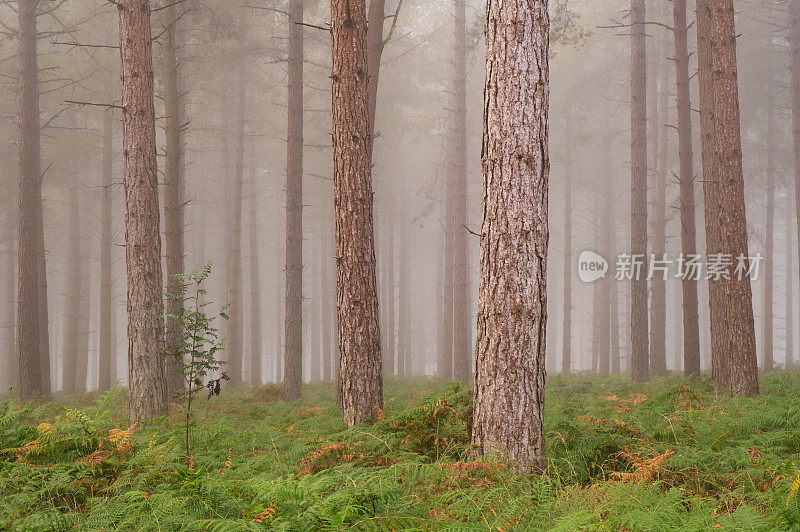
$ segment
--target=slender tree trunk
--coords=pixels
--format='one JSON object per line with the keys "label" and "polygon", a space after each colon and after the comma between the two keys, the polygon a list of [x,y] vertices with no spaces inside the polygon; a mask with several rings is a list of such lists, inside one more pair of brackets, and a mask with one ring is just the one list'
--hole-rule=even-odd
{"label": "slender tree trunk", "polygon": [[285,281],[285,275],[283,278],[281,268],[276,268],[275,291],[275,295],[274,299],[275,305],[274,311],[275,329],[275,360],[274,364],[275,374],[275,382],[278,383],[282,382],[284,374],[284,346],[282,340],[284,337],[284,307],[280,302],[286,298],[282,298],[281,289]]}
{"label": "slender tree trunk", "polygon": [[[166,121],[165,135],[164,200],[166,263],[167,274],[166,291],[173,296],[166,298],[165,310],[168,315],[178,315],[184,302],[178,297],[179,285],[174,276],[184,273],[184,200],[182,196],[182,175],[183,151],[181,131],[182,126],[180,72],[179,50],[177,44],[178,25],[181,23],[177,16],[177,7],[173,0],[163,0],[165,21],[169,26],[164,36],[162,61],[164,78],[164,98]],[[166,381],[169,400],[173,399],[183,387],[183,379],[179,369],[172,360],[166,362]],[[181,336],[180,321],[166,317],[166,340],[168,345],[174,344]]]}
{"label": "slender tree trunk", "polygon": [[112,252],[113,244],[112,210],[113,186],[112,166],[113,148],[113,113],[107,110],[103,115],[103,146],[102,179],[100,192],[101,200],[100,285],[100,298],[98,372],[98,387],[100,391],[106,391],[114,385],[116,374],[116,348],[114,344],[115,336],[115,307],[113,297],[113,285],[114,281]]}
{"label": "slender tree trunk", "polygon": [[[795,217],[797,225],[797,248],[798,258],[800,258],[800,0],[789,0],[789,42],[791,83],[793,150],[795,189]],[[794,334],[793,323],[792,328],[787,330],[787,339],[791,330]],[[791,356],[791,350],[787,350],[787,356]],[[800,268],[794,267],[794,271],[800,271]]]}
{"label": "slender tree trunk", "polygon": [[262,325],[261,306],[260,255],[259,244],[258,209],[256,176],[254,172],[250,185],[249,211],[250,279],[250,351],[251,361],[250,382],[251,386],[259,386],[262,382],[261,376],[262,370]]}
{"label": "slender tree trunk", "polygon": [[[312,316],[308,323],[309,347],[308,359],[310,371],[310,382],[320,382],[322,373],[321,365],[322,361],[321,350],[322,336],[320,315],[322,307],[322,303],[321,278],[322,272],[321,268],[317,268],[321,261],[319,257],[320,247],[316,246],[309,258],[310,266],[309,270],[310,276],[310,283],[309,291],[311,294],[308,311],[310,316]],[[318,223],[319,229],[318,234],[321,239],[322,235],[321,223]]]}
{"label": "slender tree trunk", "polygon": [[[563,300],[563,324],[562,331],[563,335],[562,346],[562,373],[567,374],[571,372],[572,362],[572,277],[573,259],[572,242],[573,238],[572,219],[573,206],[572,193],[572,174],[573,170],[572,153],[569,148],[566,154],[567,160],[565,166],[566,170],[564,196],[564,271],[563,283],[564,287]],[[572,127],[572,119],[567,121]]]}
{"label": "slender tree trunk", "polygon": [[470,353],[471,348],[469,318],[470,314],[466,217],[467,217],[466,190],[467,157],[466,146],[467,142],[466,121],[467,110],[466,93],[466,23],[465,0],[455,0],[455,39],[453,63],[454,67],[454,122],[453,163],[454,198],[453,267],[453,297],[454,301],[453,324],[453,339],[454,379],[463,383],[470,383],[472,376],[472,363]]}
{"label": "slender tree trunk", "polygon": [[336,227],[338,342],[340,348],[339,397],[343,421],[349,425],[358,424],[374,417],[378,409],[383,407],[382,378],[374,240],[371,165],[372,140],[369,129],[366,8],[364,0],[331,0],[332,50],[332,81],[335,215]]}
{"label": "slender tree trunk", "polygon": [[36,12],[38,0],[20,0],[18,8],[19,22],[20,85],[19,90],[19,185],[18,288],[18,313],[17,342],[20,392],[23,399],[49,394],[49,357],[43,345],[42,338],[45,325],[42,321],[47,309],[41,309],[42,298],[40,292],[42,277],[43,250],[42,203],[42,179],[40,164],[39,80],[38,71]]}
{"label": "slender tree trunk", "polygon": [[[76,355],[77,361],[77,391],[83,392],[88,391],[89,355],[91,309],[91,267],[88,250],[88,244],[85,236],[79,234],[77,242],[79,256],[79,270],[78,274],[80,286],[79,299],[76,309],[79,317]],[[79,221],[82,216],[79,213]]]}
{"label": "slender tree trunk", "polygon": [[[621,370],[619,306],[618,283],[613,279],[609,281],[610,287],[610,336],[611,370],[611,374],[619,374]],[[609,209],[608,213],[609,221],[610,237],[608,243],[608,257],[613,258],[617,256],[616,235],[616,222],[615,203],[613,200],[609,202]],[[613,179],[609,179],[609,198],[615,198],[614,183]]]}
{"label": "slender tree trunk", "polygon": [[[647,62],[645,24],[646,17],[645,0],[631,0],[631,194],[631,254],[646,260],[647,254],[647,93],[646,89],[647,69]],[[631,288],[631,377],[634,382],[645,382],[649,379],[648,312],[648,299],[646,265],[638,276],[634,272]]]}
{"label": "slender tree trunk", "polygon": [[[597,375],[600,356],[600,340],[602,327],[601,322],[602,315],[604,311],[601,305],[601,297],[602,289],[601,284],[602,280],[596,280],[592,285],[592,303],[591,324],[592,328],[591,371],[593,375]],[[593,213],[592,227],[593,249],[602,251],[601,237],[602,229],[600,223],[600,217],[598,212],[601,208],[601,203],[598,192],[593,193],[593,205],[592,209]]]}
{"label": "slender tree trunk", "polygon": [[286,210],[286,240],[285,337],[284,396],[286,400],[295,400],[300,398],[302,383],[302,299],[303,295],[302,278],[303,261],[302,256],[303,229],[302,225],[303,129],[303,26],[297,22],[303,22],[303,0],[290,0],[289,5],[288,92],[288,108]]}
{"label": "slender tree trunk", "polygon": [[[598,370],[600,374],[609,374],[610,370],[611,336],[611,315],[616,309],[612,309],[611,285],[616,282],[611,274],[598,280],[600,288],[600,303],[601,313],[600,320],[599,357]],[[614,225],[612,204],[614,200],[614,189],[613,184],[614,174],[609,153],[606,151],[605,160],[606,171],[605,188],[603,194],[603,220],[601,244],[601,253],[613,261],[612,248],[612,243],[614,236]]]}
{"label": "slender tree trunk", "polygon": [[786,266],[786,313],[785,326],[786,330],[785,335],[785,364],[786,368],[791,368],[793,361],[794,331],[793,310],[793,275],[794,271],[792,258],[792,213],[793,207],[790,198],[786,211],[786,224],[785,228],[786,236],[785,262]]}
{"label": "slender tree trunk", "polygon": [[18,360],[16,354],[16,294],[16,229],[17,212],[13,206],[8,208],[7,213],[8,219],[6,225],[8,232],[8,241],[5,254],[5,290],[6,302],[4,318],[5,337],[4,342],[4,351],[7,357],[7,363],[4,370],[6,378],[3,390],[18,384],[19,380]]}
{"label": "slender tree trunk", "polygon": [[132,421],[159,416],[165,413],[167,402],[163,350],[163,321],[153,314],[162,303],[161,243],[160,239],[153,83],[152,49],[149,2],[140,0],[118,0],[120,20],[119,28],[122,66],[123,140],[126,213],[126,246],[128,281],[128,321],[129,408]]}
{"label": "slender tree trunk", "polygon": [[[79,361],[81,357],[79,352],[82,321],[81,307],[82,291],[82,262],[80,226],[79,183],[76,181],[70,185],[68,209],[69,246],[68,283],[66,295],[63,337],[62,380],[61,387],[63,391],[68,392],[82,391],[85,387],[80,384],[81,368]],[[85,385],[85,372],[82,379]]]}
{"label": "slender tree trunk", "polygon": [[480,453],[499,452],[525,472],[541,469],[544,465],[544,410],[547,303],[546,276],[548,232],[548,179],[549,21],[546,0],[532,0],[523,6],[488,0],[486,23],[486,78],[483,153],[484,194],[481,239],[481,265],[476,352],[476,377],[472,440]]}
{"label": "slender tree trunk", "polygon": [[[681,251],[685,257],[697,255],[696,234],[694,176],[691,105],[689,79],[689,58],[687,32],[687,17],[686,0],[674,0],[674,30],[678,123],[679,161],[679,188],[681,235]],[[697,281],[687,277],[682,280],[683,360],[685,377],[692,379],[697,378],[700,374],[700,350]]]}
{"label": "slender tree trunk", "polygon": [[[711,0],[711,23],[713,90],[713,125],[715,132],[715,149],[718,172],[716,176],[718,198],[714,219],[719,226],[721,253],[732,256],[734,261],[741,261],[747,272],[749,265],[741,142],[733,0]],[[758,393],[758,370],[757,365],[750,276],[746,274],[740,278],[732,271],[731,280],[723,280],[724,290],[723,308],[726,316],[728,373],[729,390],[732,395],[752,396]]]}
{"label": "slender tree trunk", "polygon": [[766,147],[767,157],[766,180],[766,228],[764,250],[764,276],[762,322],[762,343],[763,370],[768,373],[773,370],[774,357],[773,348],[773,332],[774,318],[773,314],[774,280],[774,230],[775,208],[775,125],[774,108],[772,103],[775,99],[774,90],[774,76],[773,51],[771,47],[771,35],[767,44],[770,48],[768,52],[768,63],[769,73],[767,81],[767,116]]}
{"label": "slender tree trunk", "polygon": [[323,217],[321,241],[321,250],[319,259],[320,267],[320,317],[322,340],[323,381],[328,382],[332,381],[332,364],[333,360],[332,353],[332,329],[331,325],[332,309],[330,303],[336,296],[331,294],[329,278],[332,258],[330,217],[326,213]]}
{"label": "slender tree trunk", "polygon": [[[453,335],[454,331],[453,320],[455,308],[454,293],[454,262],[455,258],[454,249],[455,215],[455,187],[454,174],[449,167],[445,173],[445,208],[444,243],[444,274],[442,291],[443,295],[443,307],[441,329],[442,336],[441,341],[442,346],[437,361],[437,373],[440,378],[447,379],[454,379],[454,354]],[[449,143],[448,153],[455,150],[451,139]]]}
{"label": "slender tree trunk", "polygon": [[[408,335],[407,329],[408,325],[407,317],[408,313],[407,307],[408,299],[406,295],[408,291],[406,271],[408,267],[408,256],[407,215],[403,215],[400,220],[401,226],[401,230],[397,265],[398,287],[397,293],[398,305],[397,352],[397,374],[405,376],[410,365],[408,361],[410,358],[410,345],[407,343]],[[450,327],[444,331],[452,331],[452,321],[449,321]],[[449,337],[452,342],[452,334]],[[452,378],[452,372],[451,376],[446,378]]]}
{"label": "slender tree trunk", "polygon": [[[668,137],[665,131],[659,131],[657,144],[654,148],[656,152],[654,179],[652,224],[652,253],[657,261],[666,259],[666,182]],[[655,270],[651,282],[650,366],[651,375],[662,375],[667,371],[666,356],[666,282],[665,275]],[[658,77],[657,115],[652,117],[658,129],[666,129],[662,126],[668,122],[669,98],[669,71],[666,62],[669,51],[668,36],[664,33],[661,38],[661,45],[657,52],[657,70],[651,74],[653,78]]]}
{"label": "slender tree trunk", "polygon": [[[714,256],[722,252],[720,225],[718,220],[719,206],[718,166],[714,122],[714,85],[712,60],[711,11],[710,0],[697,0],[697,11],[698,70],[703,182],[705,223],[706,231],[706,257]],[[724,307],[724,287],[722,281],[711,278],[708,281],[710,318],[712,373],[714,380],[725,385],[728,381],[727,346],[727,328]]]}

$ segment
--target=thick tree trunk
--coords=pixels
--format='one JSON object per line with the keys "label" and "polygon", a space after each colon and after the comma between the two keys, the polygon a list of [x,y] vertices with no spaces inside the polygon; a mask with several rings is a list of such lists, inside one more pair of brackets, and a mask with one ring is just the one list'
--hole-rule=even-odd
{"label": "thick tree trunk", "polygon": [[46,335],[46,306],[43,310],[40,305],[46,300],[40,292],[45,275],[43,249],[42,180],[40,164],[39,76],[38,71],[36,12],[38,0],[20,0],[18,8],[19,22],[20,85],[19,90],[19,180],[18,291],[18,312],[17,343],[20,390],[23,399],[49,395],[49,356],[46,343],[42,340]]}
{"label": "thick tree trunk", "polygon": [[122,69],[123,138],[125,199],[126,203],[126,246],[128,285],[128,322],[129,408],[132,422],[165,414],[167,403],[163,350],[163,322],[157,314],[162,298],[161,244],[160,237],[153,84],[152,49],[149,2],[145,0],[119,0],[119,25]]}
{"label": "thick tree trunk", "polygon": [[466,77],[466,23],[465,0],[455,0],[455,38],[453,62],[454,66],[454,106],[453,175],[455,204],[454,208],[453,261],[453,355],[454,379],[466,384],[470,382],[472,377],[472,369],[470,331],[470,314],[467,236],[467,200],[467,126]]}
{"label": "thick tree trunk", "polygon": [[[711,0],[711,21],[713,81],[713,126],[715,130],[717,174],[718,209],[715,218],[720,227],[721,252],[742,263],[747,272],[749,267],[740,127],[740,123],[733,0]],[[726,317],[729,390],[732,395],[752,396],[758,394],[758,370],[757,366],[751,284],[749,274],[742,275],[740,280],[732,271],[731,280],[724,280],[724,310]]]}
{"label": "thick tree trunk", "polygon": [[366,8],[364,0],[331,0],[332,47],[332,89],[334,164],[334,198],[336,229],[338,341],[340,349],[339,398],[343,421],[349,425],[358,424],[374,417],[383,406],[381,358],[375,259],[371,167],[372,140],[369,129]]}
{"label": "thick tree trunk", "polygon": [[254,172],[250,183],[249,200],[249,221],[250,285],[250,355],[251,359],[249,381],[252,386],[259,386],[262,382],[262,327],[261,306],[260,255],[259,244],[258,209],[256,176]]}
{"label": "thick tree trunk", "polygon": [[[718,200],[719,190],[715,132],[714,125],[714,87],[712,57],[711,14],[710,0],[697,0],[697,35],[699,99],[701,131],[702,164],[706,242],[706,258],[722,253],[720,229],[718,218],[719,209]],[[712,376],[718,383],[728,383],[727,344],[727,328],[724,307],[724,287],[722,281],[711,278],[708,281],[710,319]]]}
{"label": "thick tree trunk", "polygon": [[546,274],[548,237],[548,178],[549,22],[546,1],[538,0],[515,4],[488,0],[486,23],[486,71],[483,158],[484,191],[481,239],[481,264],[476,351],[476,377],[472,440],[480,453],[499,452],[525,472],[541,469],[544,465],[544,438],[545,346],[547,311]]}
{"label": "thick tree trunk", "polygon": [[98,375],[98,387],[100,391],[108,390],[114,385],[116,378],[116,339],[115,328],[116,324],[113,291],[114,278],[113,271],[113,238],[112,215],[113,182],[112,169],[113,145],[113,113],[107,110],[103,116],[103,148],[102,179],[100,193],[101,197],[100,276],[100,297]]}
{"label": "thick tree trunk", "polygon": [[[656,162],[653,182],[652,237],[652,253],[657,261],[666,259],[666,182],[668,137],[665,131],[659,131],[657,144],[654,148],[656,152]],[[651,281],[650,365],[651,375],[662,375],[667,371],[666,356],[666,279],[663,273],[655,271]],[[657,115],[652,117],[658,129],[662,130],[668,121],[669,101],[669,70],[666,64],[669,48],[668,36],[665,32],[661,37],[661,45],[657,50],[657,70],[651,74],[654,79],[658,73]]]}
{"label": "thick tree trunk", "polygon": [[[646,261],[647,253],[647,93],[646,89],[647,67],[645,20],[646,15],[645,0],[631,0],[631,206],[631,254]],[[631,377],[634,382],[644,382],[649,380],[648,311],[647,269],[644,265],[639,276],[634,273],[631,286]]]}
{"label": "thick tree trunk", "polygon": [[[687,32],[687,19],[686,0],[674,0],[674,27],[679,151],[679,189],[681,232],[681,251],[685,257],[697,255],[696,237],[694,174],[691,105],[689,79],[689,58]],[[700,374],[700,350],[697,281],[686,277],[682,282],[683,358],[685,376],[690,379],[697,378]]]}
{"label": "thick tree trunk", "polygon": [[[182,126],[180,72],[180,65],[177,33],[180,22],[177,16],[177,6],[173,0],[163,0],[165,21],[169,26],[164,36],[162,61],[164,80],[164,99],[166,120],[165,137],[164,196],[165,235],[167,280],[166,291],[173,296],[177,296],[180,286],[174,276],[184,273],[184,205],[182,180],[183,151],[181,130]],[[177,365],[169,359],[166,363],[166,382],[169,401],[175,398],[183,387],[183,378]],[[166,340],[168,345],[174,344],[181,336],[180,322],[171,318],[166,318]],[[164,305],[167,315],[178,315],[183,305],[183,301],[177,297],[167,297]]]}
{"label": "thick tree trunk", "polygon": [[303,253],[302,245],[303,237],[302,217],[303,169],[303,26],[298,23],[303,21],[303,0],[290,0],[289,5],[288,85],[287,166],[286,203],[286,260],[285,315],[285,335],[284,396],[286,400],[295,400],[300,398],[302,383],[302,307],[303,289],[302,285]]}

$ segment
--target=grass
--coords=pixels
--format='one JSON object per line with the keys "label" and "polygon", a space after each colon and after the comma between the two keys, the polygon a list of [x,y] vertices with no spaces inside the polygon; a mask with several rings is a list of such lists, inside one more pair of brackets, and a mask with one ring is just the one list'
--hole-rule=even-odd
{"label": "grass", "polygon": [[623,377],[551,377],[548,381],[546,416],[549,467],[543,476],[518,476],[497,457],[468,459],[471,393],[434,380],[389,380],[385,389],[386,404],[381,421],[348,429],[340,422],[333,385],[309,385],[297,403],[281,402],[279,388],[224,390],[222,396],[200,401],[194,428],[194,464],[187,469],[182,452],[180,411],[133,428],[126,426],[124,389],[116,388],[104,395],[67,398],[37,406],[21,406],[9,398],[0,408],[0,529],[21,530],[408,530],[774,530],[800,530],[800,375],[782,372],[763,377],[761,397],[749,399],[719,397],[707,379],[688,384],[678,377],[667,377],[645,385],[632,385]]}

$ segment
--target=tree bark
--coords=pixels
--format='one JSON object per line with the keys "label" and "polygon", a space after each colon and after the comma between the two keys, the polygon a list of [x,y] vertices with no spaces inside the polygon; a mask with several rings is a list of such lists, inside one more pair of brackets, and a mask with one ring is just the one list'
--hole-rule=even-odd
{"label": "tree bark", "polygon": [[21,397],[25,399],[49,395],[49,354],[45,340],[47,325],[47,308],[40,308],[47,298],[40,293],[46,273],[44,269],[42,194],[42,178],[40,166],[40,135],[39,88],[36,11],[38,0],[21,0],[18,7],[19,25],[20,84],[19,89],[19,186],[18,209],[19,223],[18,246],[18,308],[17,347]]}
{"label": "tree bark", "polygon": [[[445,173],[445,220],[443,237],[444,241],[444,273],[442,290],[443,294],[443,303],[441,329],[441,345],[439,354],[437,358],[437,374],[441,379],[454,379],[454,356],[453,335],[454,331],[453,320],[455,307],[454,294],[454,263],[455,259],[454,248],[455,216],[455,189],[454,174],[449,167]],[[448,151],[454,150],[452,139],[449,139]],[[398,349],[403,349],[403,346],[398,346]]]}
{"label": "tree bark", "polygon": [[[567,374],[571,372],[572,362],[572,277],[573,259],[572,242],[573,238],[572,219],[573,206],[572,193],[572,177],[573,169],[571,149],[567,149],[566,154],[567,159],[565,167],[566,171],[564,194],[564,272],[563,280],[564,290],[563,296],[562,359],[562,373]],[[572,127],[571,109],[567,123]]]}
{"label": "tree bark", "polygon": [[[619,312],[619,306],[618,283],[612,279],[609,281],[610,287],[610,336],[611,370],[611,374],[619,374],[621,370],[620,335]],[[609,227],[611,231],[608,243],[608,257],[613,258],[617,256],[616,235],[616,222],[615,203],[613,200],[609,202],[608,218],[609,216]],[[608,196],[614,199],[614,183],[613,179],[609,179],[609,191]]]}
{"label": "tree bark", "polygon": [[[711,21],[713,81],[713,126],[715,130],[717,173],[718,209],[715,218],[720,227],[721,252],[733,256],[735,261],[741,256],[745,267],[749,266],[742,158],[736,53],[736,41],[733,0],[711,0]],[[741,280],[733,273],[731,279],[724,281],[724,311],[726,315],[729,392],[733,395],[749,396],[758,394],[758,373],[756,353],[751,283],[749,275],[743,275]]]}
{"label": "tree bark", "polygon": [[8,219],[6,225],[8,232],[8,238],[5,255],[5,295],[6,301],[4,317],[4,327],[5,331],[4,344],[4,352],[7,358],[7,362],[4,368],[5,379],[4,390],[17,385],[19,380],[18,361],[16,354],[16,295],[15,291],[16,287],[16,224],[17,216],[15,207],[10,206],[7,211]]}
{"label": "tree bark", "polygon": [[[684,256],[691,256],[697,254],[695,208],[694,173],[689,64],[686,0],[674,0],[674,29],[679,151],[679,189],[681,232],[681,250]],[[697,281],[687,278],[682,280],[683,360],[685,377],[692,379],[700,376],[700,348],[698,306]]]}
{"label": "tree bark", "polygon": [[99,347],[98,360],[98,387],[100,391],[106,391],[114,385],[116,377],[116,339],[115,328],[116,324],[113,291],[114,278],[113,271],[113,229],[112,224],[113,172],[112,168],[113,146],[113,113],[107,110],[103,115],[103,146],[102,179],[100,192],[101,200],[100,285]]}
{"label": "tree bark", "polygon": [[165,414],[167,404],[163,350],[163,321],[157,312],[162,302],[162,279],[155,127],[150,9],[149,0],[118,0],[120,20],[119,26],[122,73],[124,179],[126,210],[126,255],[128,283],[128,320],[129,409],[132,422]]}
{"label": "tree bark", "polygon": [[[646,260],[647,254],[647,94],[646,88],[647,68],[645,21],[646,14],[645,0],[631,0],[631,206],[631,254]],[[648,309],[648,295],[646,273],[646,266],[643,266],[641,275],[634,275],[631,285],[631,377],[633,382],[644,382],[649,380]]]}
{"label": "tree bark", "polygon": [[331,293],[329,278],[332,255],[330,218],[326,213],[323,217],[321,241],[320,262],[320,317],[322,341],[322,357],[323,369],[322,378],[324,382],[332,382],[332,365],[333,361],[332,344],[332,329],[331,325],[333,309],[330,303],[335,299],[335,295]]}
{"label": "tree bark", "polygon": [[[398,303],[397,356],[397,374],[404,376],[410,373],[410,346],[407,341],[409,337],[408,330],[408,287],[407,282],[408,256],[408,231],[407,227],[408,219],[407,214],[403,214],[399,221],[401,225],[397,265],[398,285],[397,295]],[[450,341],[448,345],[452,345],[452,319],[444,332],[450,331]],[[407,213],[405,205],[402,212]],[[447,378],[452,378],[452,373]]]}
{"label": "tree bark", "polygon": [[338,342],[340,350],[339,397],[343,421],[350,426],[366,421],[376,416],[377,410],[383,407],[382,378],[374,240],[371,165],[372,140],[369,129],[366,8],[364,0],[331,0],[332,36],[332,88],[334,167],[334,198],[336,230]]}
{"label": "tree bark", "polygon": [[[800,258],[800,0],[789,0],[788,4],[789,10],[789,43],[791,83],[793,151],[795,190],[795,216],[797,227],[797,248],[798,258]],[[791,357],[791,349],[786,353]],[[790,331],[787,328],[787,339]],[[800,270],[794,267],[795,272]],[[792,324],[792,334],[794,329]]]}
{"label": "tree bark", "polygon": [[395,260],[394,225],[395,221],[393,187],[389,181],[386,205],[386,240],[385,244],[386,256],[384,262],[384,274],[385,280],[384,284],[385,320],[383,325],[382,334],[384,349],[384,375],[395,375],[395,362],[397,345],[396,332],[395,289]]}
{"label": "tree bark", "polygon": [[[785,251],[786,279],[786,290],[785,347],[785,367],[790,368],[793,363],[794,330],[793,311],[793,276],[794,270],[792,262],[792,214],[793,206],[790,198],[787,205],[785,223],[785,231],[786,247]],[[791,196],[790,192],[787,196]]]}
{"label": "tree bark", "polygon": [[541,470],[544,465],[544,410],[547,303],[546,278],[548,235],[548,179],[549,21],[546,1],[508,2],[488,1],[486,23],[486,70],[483,160],[484,193],[481,238],[481,264],[476,351],[476,377],[472,440],[480,453],[500,452],[523,472]]}
{"label": "tree bark", "polygon": [[[70,186],[68,206],[69,248],[68,283],[66,295],[63,337],[62,380],[61,387],[62,391],[69,392],[83,391],[85,387],[85,370],[79,362],[80,356],[80,342],[82,323],[82,262],[80,226],[79,184],[77,180]],[[79,384],[81,375],[83,376],[83,385]]]}
{"label": "tree bark", "polygon": [[766,145],[767,165],[765,177],[766,199],[766,223],[764,251],[764,275],[762,321],[762,348],[763,368],[764,372],[772,372],[774,363],[773,342],[773,334],[774,318],[773,314],[774,282],[774,234],[775,212],[775,123],[774,108],[772,103],[775,99],[774,82],[774,52],[771,48],[771,42],[772,36],[769,36],[767,44],[768,48],[767,57],[769,72],[767,80],[767,117],[765,141]]}
{"label": "tree bark", "polygon": [[[163,0],[165,23],[169,25],[164,37],[162,58],[164,81],[164,98],[166,121],[165,135],[164,200],[166,263],[167,274],[166,291],[173,296],[166,299],[165,310],[168,315],[178,315],[183,305],[182,299],[178,298],[179,285],[174,276],[184,273],[184,203],[182,182],[183,149],[181,130],[182,126],[180,72],[178,37],[178,27],[181,22],[177,15],[177,7],[173,0]],[[165,362],[167,371],[166,382],[169,401],[174,399],[183,387],[183,379],[180,369],[171,359]],[[179,320],[166,317],[166,340],[168,345],[174,344],[182,334]]]}
{"label": "tree bark", "polygon": [[290,0],[289,5],[288,89],[287,162],[286,206],[286,277],[285,300],[285,335],[284,396],[286,400],[295,400],[300,398],[302,383],[302,306],[303,288],[302,284],[303,254],[302,244],[303,236],[302,218],[303,166],[303,26],[298,23],[303,21],[303,0]]}
{"label": "tree bark", "polygon": [[251,386],[259,386],[262,382],[262,332],[261,299],[260,262],[258,215],[257,185],[255,172],[250,183],[248,216],[249,214],[250,290],[250,355],[251,359],[249,381]]}
{"label": "tree bark", "polygon": [[453,272],[453,297],[454,301],[453,324],[453,355],[454,379],[466,384],[472,380],[472,369],[470,331],[470,314],[467,236],[467,177],[467,146],[466,57],[466,23],[465,0],[455,0],[455,39],[453,63],[454,67],[454,131],[453,154],[454,195]]}

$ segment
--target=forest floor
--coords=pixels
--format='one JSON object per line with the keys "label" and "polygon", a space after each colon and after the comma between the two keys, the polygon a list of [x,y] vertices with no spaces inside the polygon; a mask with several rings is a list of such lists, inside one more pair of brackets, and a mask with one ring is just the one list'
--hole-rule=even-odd
{"label": "forest floor", "polygon": [[332,384],[310,385],[296,404],[280,401],[280,387],[227,390],[209,400],[200,396],[193,434],[193,463],[186,467],[179,407],[167,417],[131,428],[126,425],[124,388],[27,407],[8,399],[0,408],[0,498],[0,529],[23,530],[341,530],[708,530],[800,530],[800,375],[780,372],[762,378],[762,395],[753,399],[729,398],[716,394],[707,377],[688,385],[677,375],[634,386],[623,377],[549,377],[547,385],[546,430],[549,465],[545,475],[520,476],[492,457],[474,461],[468,457],[471,394],[435,380],[389,379],[385,391],[385,410],[376,423],[347,429],[340,421]]}

